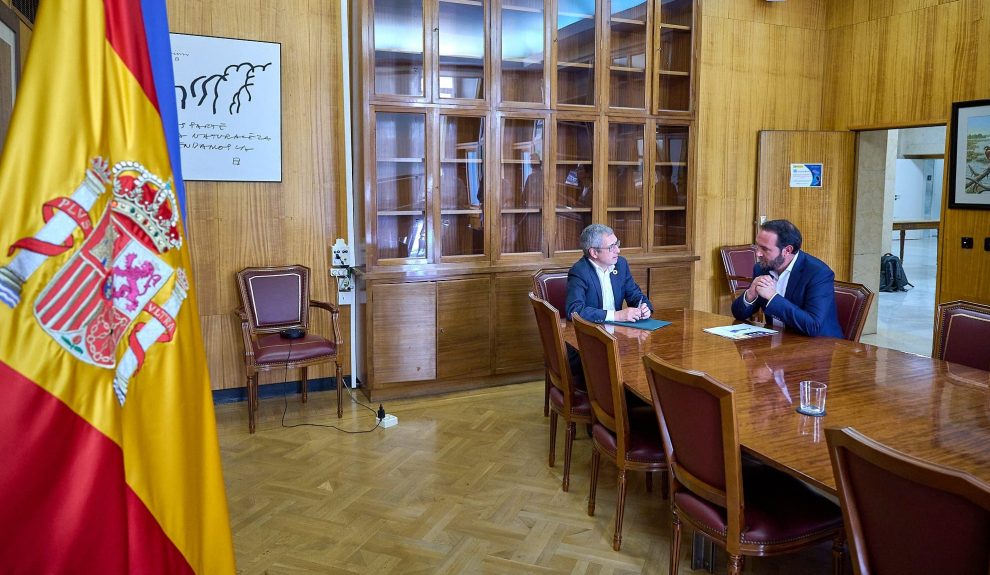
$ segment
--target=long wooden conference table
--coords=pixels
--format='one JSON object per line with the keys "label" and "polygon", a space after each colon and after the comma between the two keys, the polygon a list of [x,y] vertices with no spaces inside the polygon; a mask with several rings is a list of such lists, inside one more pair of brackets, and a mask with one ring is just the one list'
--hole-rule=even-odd
{"label": "long wooden conference table", "polygon": [[[651,352],[681,368],[702,371],[734,389],[740,444],[746,452],[814,486],[834,494],[836,490],[823,429],[850,426],[888,446],[927,461],[956,468],[990,483],[990,372],[870,345],[831,338],[811,338],[787,332],[745,340],[732,340],[702,331],[706,328],[733,324],[733,318],[700,311],[678,309],[657,311],[653,317],[673,323],[652,333],[628,327],[609,325],[619,344],[623,382],[632,392],[649,402],[651,396],[641,357]],[[827,383],[826,416],[814,417],[797,414],[799,381],[811,379]],[[573,326],[567,321],[565,340],[577,347]]]}

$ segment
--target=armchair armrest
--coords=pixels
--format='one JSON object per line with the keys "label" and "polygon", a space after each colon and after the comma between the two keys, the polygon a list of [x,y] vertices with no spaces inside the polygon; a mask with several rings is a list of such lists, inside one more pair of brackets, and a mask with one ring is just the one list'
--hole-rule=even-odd
{"label": "armchair armrest", "polygon": [[311,299],[310,302],[311,307],[319,308],[331,312],[331,320],[334,337],[334,342],[339,345],[341,340],[339,325],[339,309],[336,305],[326,302]]}
{"label": "armchair armrest", "polygon": [[245,310],[243,306],[235,309],[233,312],[242,322],[247,322],[248,318]]}
{"label": "armchair armrest", "polygon": [[330,312],[333,314],[339,314],[339,308],[335,305],[330,303],[317,300],[310,300],[310,306],[320,308]]}

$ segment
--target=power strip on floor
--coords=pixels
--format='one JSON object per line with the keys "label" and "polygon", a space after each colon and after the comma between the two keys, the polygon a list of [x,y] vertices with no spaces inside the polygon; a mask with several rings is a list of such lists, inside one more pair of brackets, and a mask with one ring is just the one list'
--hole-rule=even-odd
{"label": "power strip on floor", "polygon": [[379,420],[380,427],[384,428],[388,428],[394,426],[398,424],[398,420],[396,416],[391,414],[386,414],[384,418]]}

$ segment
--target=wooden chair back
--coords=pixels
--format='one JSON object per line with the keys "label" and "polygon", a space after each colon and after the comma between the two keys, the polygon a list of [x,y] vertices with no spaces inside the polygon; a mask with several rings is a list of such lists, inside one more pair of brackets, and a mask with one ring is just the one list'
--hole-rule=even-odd
{"label": "wooden chair back", "polygon": [[847,534],[851,543],[854,571],[859,575],[890,573],[943,573],[984,575],[990,571],[990,486],[964,473],[915,459],[876,442],[849,428],[827,428],[825,432],[839,493]]}
{"label": "wooden chair back", "polygon": [[988,353],[988,342],[990,342],[990,305],[958,300],[938,305],[932,356],[938,359],[990,371],[990,353]]}
{"label": "wooden chair back", "polygon": [[732,390],[704,373],[680,369],[651,353],[643,358],[645,368],[671,474],[670,484],[672,497],[680,490],[685,489],[703,499],[726,509],[729,529],[726,540],[728,552],[738,554],[742,522],[742,466]]}
{"label": "wooden chair back", "polygon": [[562,319],[567,319],[566,310],[567,286],[567,271],[549,271],[539,270],[533,277],[534,288],[533,292],[539,298],[546,301],[558,311],[559,315]]}
{"label": "wooden chair back", "polygon": [[755,244],[744,244],[743,245],[721,246],[720,252],[728,283],[730,294],[736,295],[743,290],[747,289],[751,283],[753,270],[757,260]]}
{"label": "wooden chair back", "polygon": [[246,268],[235,274],[243,307],[251,331],[258,333],[273,333],[290,328],[307,329],[309,324],[310,299],[309,294],[310,285],[309,281],[310,269],[302,265],[290,265],[286,266],[258,267]]}
{"label": "wooden chair back", "polygon": [[842,328],[845,339],[858,342],[862,333],[875,294],[862,284],[834,280],[835,299],[839,324]]}
{"label": "wooden chair back", "polygon": [[570,413],[573,400],[573,387],[571,382],[570,373],[558,311],[546,301],[538,297],[530,291],[529,298],[535,314],[543,349],[546,368],[548,376],[552,385],[561,391],[564,398],[564,407],[565,413]]}
{"label": "wooden chair back", "polygon": [[572,319],[576,334],[588,393],[594,420],[616,435],[617,453],[625,454],[628,449],[627,443],[629,434],[625,396],[622,383],[621,368],[616,340],[600,325],[587,321],[574,312]]}

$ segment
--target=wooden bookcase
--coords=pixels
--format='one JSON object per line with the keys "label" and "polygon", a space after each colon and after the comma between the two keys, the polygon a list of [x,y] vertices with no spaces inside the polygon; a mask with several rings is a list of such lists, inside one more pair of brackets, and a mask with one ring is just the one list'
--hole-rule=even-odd
{"label": "wooden bookcase", "polygon": [[614,228],[637,281],[663,306],[689,306],[694,262],[692,225],[698,2],[694,0],[370,0],[354,5],[351,22],[356,181],[354,221],[360,244],[354,250],[359,271],[355,315],[359,335],[357,375],[372,399],[429,393],[538,378],[543,356],[528,299],[532,274],[541,269],[566,269],[580,257],[579,234],[588,223],[603,222]]}

